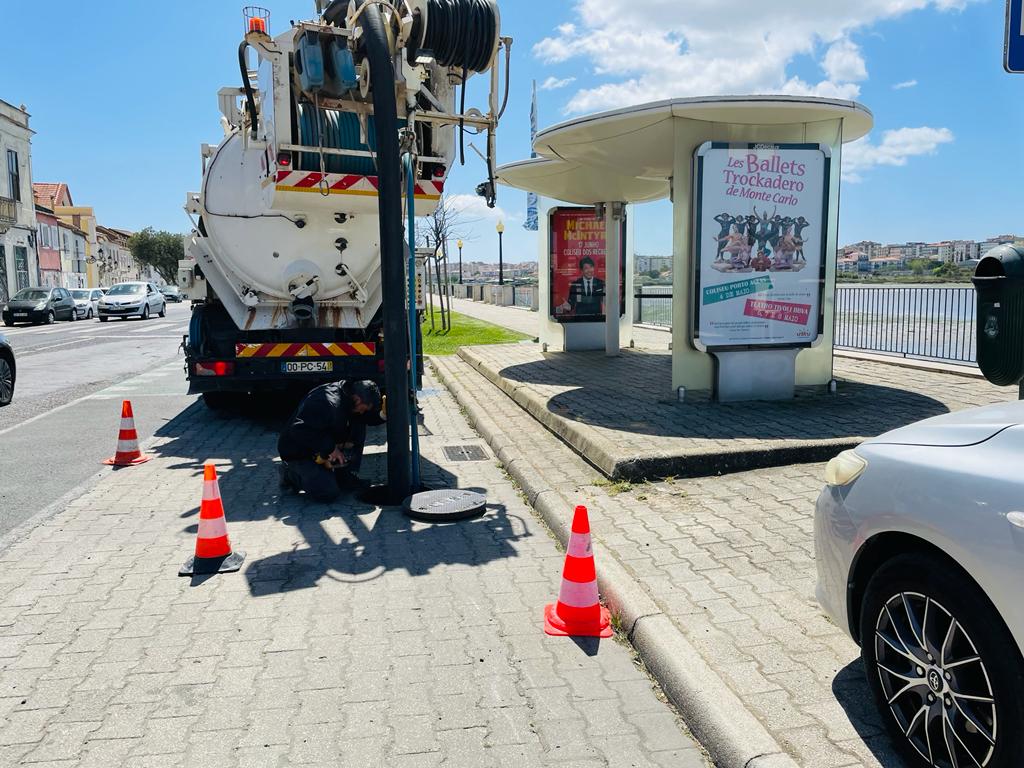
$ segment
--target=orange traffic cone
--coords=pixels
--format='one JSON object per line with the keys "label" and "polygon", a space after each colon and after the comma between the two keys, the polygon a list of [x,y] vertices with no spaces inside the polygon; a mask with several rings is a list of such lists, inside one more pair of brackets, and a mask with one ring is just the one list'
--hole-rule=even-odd
{"label": "orange traffic cone", "polygon": [[139,447],[138,436],[135,428],[132,408],[130,400],[123,400],[121,422],[115,457],[104,460],[104,464],[120,467],[135,466],[149,461],[149,457],[143,455]]}
{"label": "orange traffic cone", "polygon": [[613,633],[608,609],[600,605],[587,508],[577,505],[574,516],[558,601],[545,607],[545,633],[556,636],[611,637]]}
{"label": "orange traffic cone", "polygon": [[201,504],[195,555],[189,558],[179,571],[179,576],[186,576],[234,572],[239,570],[245,558],[244,552],[232,550],[229,540],[224,512],[215,466],[211,463],[206,463],[204,474],[204,490]]}

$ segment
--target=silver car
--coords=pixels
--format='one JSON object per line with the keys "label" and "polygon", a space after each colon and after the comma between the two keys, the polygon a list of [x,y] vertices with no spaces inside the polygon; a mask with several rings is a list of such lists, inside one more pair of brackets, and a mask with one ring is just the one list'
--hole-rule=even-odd
{"label": "silver car", "polygon": [[818,500],[815,518],[819,602],[831,618],[860,644],[868,682],[895,739],[912,764],[940,768],[1017,768],[1024,763],[1024,408],[1024,402],[997,405],[940,416],[885,434],[833,459],[826,471],[828,484]]}
{"label": "silver car", "polygon": [[98,309],[99,301],[103,296],[103,292],[97,288],[92,289],[72,289],[70,292],[75,303],[75,313],[72,319],[91,319],[98,315]]}
{"label": "silver car", "polygon": [[166,317],[166,300],[151,282],[127,282],[113,285],[107,290],[98,303],[98,316],[101,322],[105,322],[112,317],[119,317],[123,319],[130,317],[136,317],[144,320],[155,314]]}

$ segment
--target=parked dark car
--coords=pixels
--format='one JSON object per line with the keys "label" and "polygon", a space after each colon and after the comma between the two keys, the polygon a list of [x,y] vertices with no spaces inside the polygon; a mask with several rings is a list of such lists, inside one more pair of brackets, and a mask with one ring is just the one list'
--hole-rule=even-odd
{"label": "parked dark car", "polygon": [[16,377],[16,366],[14,352],[7,339],[4,335],[0,334],[0,407],[10,404],[13,397]]}
{"label": "parked dark car", "polygon": [[20,322],[33,323],[53,323],[56,319],[75,320],[75,303],[69,291],[63,288],[31,287],[17,292],[3,309],[2,318],[5,325],[10,326]]}
{"label": "parked dark car", "polygon": [[183,301],[183,297],[179,289],[175,286],[166,286],[160,289],[162,294],[168,302],[176,303],[180,303]]}

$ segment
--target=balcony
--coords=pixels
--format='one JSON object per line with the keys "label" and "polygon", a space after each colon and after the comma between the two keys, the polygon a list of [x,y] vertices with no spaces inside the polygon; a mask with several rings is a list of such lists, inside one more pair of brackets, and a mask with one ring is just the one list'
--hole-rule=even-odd
{"label": "balcony", "polygon": [[0,196],[0,233],[5,232],[13,226],[17,220],[17,212],[16,201],[10,198]]}

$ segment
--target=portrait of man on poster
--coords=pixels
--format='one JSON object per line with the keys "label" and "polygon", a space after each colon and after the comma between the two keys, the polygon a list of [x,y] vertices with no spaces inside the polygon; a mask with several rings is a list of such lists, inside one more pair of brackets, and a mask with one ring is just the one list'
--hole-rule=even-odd
{"label": "portrait of man on poster", "polygon": [[600,316],[604,314],[605,290],[605,282],[596,276],[596,268],[594,260],[589,257],[585,257],[579,261],[580,276],[570,284],[567,302],[568,308],[576,317],[593,316]]}

